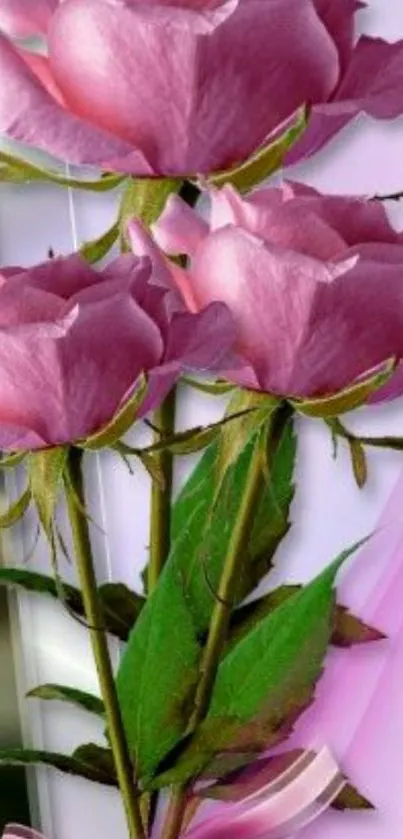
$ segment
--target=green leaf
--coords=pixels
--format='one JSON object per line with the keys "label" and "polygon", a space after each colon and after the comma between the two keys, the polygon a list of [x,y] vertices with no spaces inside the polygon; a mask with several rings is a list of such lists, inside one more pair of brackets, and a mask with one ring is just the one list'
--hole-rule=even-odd
{"label": "green leaf", "polygon": [[[106,626],[109,632],[126,641],[145,603],[145,598],[131,591],[128,587],[121,583],[107,583],[100,586],[99,591],[103,606]],[[48,595],[57,599],[59,595],[55,580],[51,577],[19,568],[0,568],[0,585],[8,585],[22,588],[29,592]],[[63,582],[64,601],[67,601],[68,606],[80,616],[84,616],[84,609],[80,590]]]}
{"label": "green leaf", "polygon": [[[283,585],[268,594],[239,608],[233,613],[231,621],[230,634],[226,649],[227,653],[232,649],[270,613],[296,593],[301,591],[302,587],[298,585]],[[384,634],[378,630],[366,624],[358,617],[350,613],[347,608],[341,605],[336,605],[334,625],[331,640],[332,645],[343,647],[347,647],[357,644],[381,640],[385,638]]]}
{"label": "green leaf", "polygon": [[324,397],[302,400],[290,400],[293,407],[301,413],[310,417],[322,418],[326,420],[336,418],[340,415],[350,411],[365,404],[371,396],[380,388],[387,383],[396,370],[396,359],[391,359],[384,364],[381,370],[374,374],[343,390],[336,394]]}
{"label": "green leaf", "polygon": [[134,422],[137,416],[138,410],[143,400],[147,387],[147,380],[144,374],[138,378],[133,396],[125,403],[106,426],[97,432],[80,442],[81,447],[92,451],[96,451],[106,447],[113,447],[130,428]]}
{"label": "green leaf", "polygon": [[105,712],[104,705],[101,699],[94,695],[68,686],[53,684],[44,684],[33,689],[26,694],[28,698],[36,698],[49,701],[53,700],[65,702],[76,706],[99,716],[103,716]]}
{"label": "green leaf", "polygon": [[97,181],[94,180],[90,181],[69,178],[52,171],[41,168],[25,160],[13,156],[4,152],[0,152],[0,182],[26,183],[35,181],[40,182],[49,182],[64,187],[68,187],[87,191],[100,192],[108,191],[117,187],[125,180],[125,176],[107,173]]}
{"label": "green leaf", "polygon": [[[217,497],[217,476],[222,456],[219,441],[211,445],[206,451],[174,504],[172,530],[172,547],[167,567],[180,570],[188,603],[193,615],[198,631],[203,632],[207,629],[220,579],[227,545],[243,494],[244,484],[257,437],[253,436],[228,469]],[[271,567],[272,558],[279,543],[288,531],[289,526],[288,515],[294,491],[292,478],[296,453],[296,438],[293,431],[292,422],[288,422],[279,441],[274,457],[269,478],[264,485],[251,536],[249,551],[239,579],[238,603],[251,592]]]}
{"label": "green leaf", "polygon": [[186,781],[200,775],[218,753],[225,752],[247,752],[267,749],[283,739],[290,725],[311,701],[316,683],[322,671],[324,659],[332,631],[335,604],[334,581],[340,567],[363,542],[360,542],[344,553],[313,581],[285,601],[256,626],[222,661],[218,670],[208,714],[178,757],[174,766],[161,774],[153,784],[157,786]]}
{"label": "green leaf", "polygon": [[270,175],[282,166],[284,158],[287,152],[300,136],[307,126],[306,109],[302,108],[298,111],[293,125],[281,135],[279,139],[268,144],[257,152],[243,164],[231,170],[214,174],[208,180],[218,188],[228,183],[234,186],[242,193],[247,192],[264,181]]}
{"label": "green leaf", "polygon": [[170,194],[179,192],[182,184],[182,179],[168,178],[146,178],[136,179],[130,178],[121,203],[119,224],[121,236],[122,250],[131,250],[126,234],[127,225],[133,218],[140,219],[147,229],[158,219]]}
{"label": "green leaf", "polygon": [[358,644],[368,643],[386,639],[385,634],[379,630],[365,623],[361,619],[354,615],[345,607],[338,605],[336,611],[336,618],[332,636],[332,644],[339,647],[349,647]]}
{"label": "green leaf", "polygon": [[29,486],[24,492],[19,499],[12,503],[6,511],[0,514],[0,528],[8,528],[14,525],[22,518],[29,506],[32,498],[31,490]]}
{"label": "green leaf", "polygon": [[10,749],[0,749],[0,765],[8,765],[15,766],[44,765],[52,767],[62,772],[82,777],[89,780],[111,786],[117,786],[111,751],[92,744],[79,747],[71,756],[62,754],[38,750]]}
{"label": "green leaf", "polygon": [[108,631],[126,641],[146,602],[146,598],[139,594],[134,592],[122,583],[104,583],[99,588],[99,593],[102,603]]}
{"label": "green leaf", "polygon": [[[55,598],[58,596],[55,582],[53,578],[45,575],[27,570],[23,568],[0,568],[0,585],[9,585],[13,587],[21,588],[29,592],[49,595]],[[79,590],[64,583],[65,595],[69,598],[69,602],[72,608],[78,611],[81,601],[81,596]]]}
{"label": "green leaf", "polygon": [[118,239],[119,233],[119,222],[115,222],[113,226],[109,229],[99,238],[84,243],[80,248],[80,252],[84,259],[91,264],[101,261],[109,252]]}
{"label": "green leaf", "polygon": [[170,574],[163,572],[158,585],[144,607],[132,633],[120,664],[117,679],[118,694],[128,742],[140,778],[150,777],[163,757],[175,744],[185,731],[189,715],[189,704],[192,700],[197,679],[200,648],[186,601],[180,573]]}
{"label": "green leaf", "polygon": [[347,783],[332,803],[333,808],[340,811],[349,810],[374,810],[374,805],[365,797],[351,784]]}

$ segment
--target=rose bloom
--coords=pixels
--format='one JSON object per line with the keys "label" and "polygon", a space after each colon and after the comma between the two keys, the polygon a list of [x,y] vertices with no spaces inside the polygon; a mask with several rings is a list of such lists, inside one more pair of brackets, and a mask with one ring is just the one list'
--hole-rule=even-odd
{"label": "rose bloom", "polygon": [[6,36],[0,37],[0,131],[17,140],[75,164],[95,165],[105,169],[140,175],[175,175],[204,174],[231,167],[246,159],[280,129],[304,103],[311,107],[311,122],[305,139],[298,143],[294,155],[309,154],[362,110],[377,118],[392,118],[403,112],[403,41],[393,44],[369,37],[354,41],[354,17],[360,4],[355,0],[138,0],[34,0],[0,0],[0,28],[11,36],[23,36],[41,31],[47,38],[47,55],[38,55],[12,43]]}
{"label": "rose bloom", "polygon": [[7,450],[34,449],[77,441],[102,428],[133,392],[140,375],[145,372],[148,377],[148,388],[140,412],[141,416],[160,402],[183,369],[210,369],[219,364],[233,338],[232,320],[225,306],[209,306],[196,317],[183,309],[177,293],[164,284],[164,273],[153,269],[149,259],[139,259],[129,254],[120,257],[98,273],[77,255],[52,260],[32,268],[9,268],[0,270],[0,448]]}
{"label": "rose bloom", "polygon": [[[247,362],[245,369],[221,373],[238,383],[282,396],[311,397],[334,394],[392,358],[403,356],[403,236],[392,228],[381,203],[355,198],[322,195],[307,186],[286,183],[280,188],[264,188],[253,193],[244,201],[231,186],[210,193],[211,205],[209,222],[204,221],[177,196],[171,197],[154,229],[155,240],[166,253],[190,255],[188,271],[175,270],[175,278],[189,309],[195,312],[212,301],[224,301],[234,316],[238,328],[237,349]],[[155,243],[136,220],[130,224],[132,247],[137,254],[147,253],[157,260],[162,256]],[[399,394],[402,377],[397,373],[382,395],[390,397]]]}

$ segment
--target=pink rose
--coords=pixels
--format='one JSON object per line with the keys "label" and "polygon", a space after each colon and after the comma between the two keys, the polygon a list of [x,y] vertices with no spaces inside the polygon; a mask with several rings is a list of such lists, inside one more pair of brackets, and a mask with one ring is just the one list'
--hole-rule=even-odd
{"label": "pink rose", "polygon": [[[241,384],[285,396],[310,397],[335,393],[392,357],[403,357],[403,235],[393,231],[382,205],[362,199],[321,195],[309,187],[286,183],[282,188],[262,188],[243,201],[231,186],[211,193],[210,223],[205,222],[184,204],[179,197],[171,197],[154,230],[157,243],[166,253],[185,253],[191,256],[189,271],[175,272],[176,281],[190,310],[197,311],[211,301],[224,301],[232,312],[238,328],[237,348],[250,366],[242,371],[226,371],[226,375]],[[161,253],[137,222],[130,224],[133,248],[136,253]],[[396,395],[400,386],[387,396]]]}
{"label": "pink rose", "polygon": [[6,450],[33,449],[76,441],[94,432],[107,423],[133,390],[140,374],[144,372],[148,375],[148,389],[141,410],[141,416],[160,401],[183,369],[194,368],[208,369],[219,364],[233,338],[232,319],[224,306],[210,306],[195,317],[184,310],[177,293],[165,285],[163,271],[151,270],[151,261],[126,255],[117,259],[100,272],[96,272],[77,255],[56,259],[30,269],[16,268],[3,269],[0,273],[0,448]]}
{"label": "pink rose", "polygon": [[14,46],[6,37],[0,37],[0,131],[19,141],[71,162],[142,175],[207,173],[229,167],[247,158],[303,104],[313,105],[314,132],[318,113],[331,114],[332,132],[361,109],[380,117],[395,116],[403,110],[401,76],[403,65],[403,41],[390,45],[378,40],[366,39],[353,48],[353,18],[358,5],[356,0],[175,0],[62,0],[49,23],[49,9],[58,4],[53,0],[6,0],[2,21],[0,0],[0,23],[10,32],[29,31],[34,24],[48,32],[48,58]]}

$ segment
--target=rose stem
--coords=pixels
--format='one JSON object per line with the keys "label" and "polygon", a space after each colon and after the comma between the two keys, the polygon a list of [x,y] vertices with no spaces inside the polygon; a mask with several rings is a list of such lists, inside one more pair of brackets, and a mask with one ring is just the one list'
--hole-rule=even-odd
{"label": "rose stem", "polygon": [[[169,552],[171,525],[171,507],[173,476],[173,458],[171,453],[165,449],[154,455],[157,467],[163,481],[163,485],[153,478],[151,493],[150,549],[148,571],[148,593],[151,594],[156,585]],[[176,388],[173,388],[159,408],[153,414],[153,424],[157,430],[154,436],[156,442],[163,441],[164,437],[169,437],[174,433],[175,425]]]}
{"label": "rose stem", "polygon": [[98,675],[102,698],[104,702],[108,732],[115,765],[118,782],[126,813],[127,822],[131,839],[146,839],[139,806],[139,793],[133,778],[133,770],[127,745],[116,691],[113,671],[104,624],[104,618],[102,606],[98,593],[87,517],[85,513],[85,499],[82,469],[82,453],[77,449],[71,449],[69,454],[68,469],[69,479],[66,483],[66,491],[67,505],[86,619],[89,626],[92,647]]}
{"label": "rose stem", "polygon": [[[203,651],[200,667],[201,676],[195,700],[195,709],[189,725],[189,730],[194,730],[207,714],[216,675],[227,636],[229,620],[235,598],[237,583],[239,579],[239,573],[245,558],[258,502],[264,479],[261,448],[257,442],[251,459],[244,492],[235,526],[232,532],[212,615],[206,644]],[[178,839],[186,812],[188,784],[182,784],[177,787],[170,802],[163,833],[163,839]],[[289,417],[289,409],[281,405],[270,417],[270,428],[268,432],[268,449],[271,459],[276,449],[281,433]]]}
{"label": "rose stem", "polygon": [[[153,479],[151,495],[150,544],[149,561],[147,578],[148,586],[148,593],[151,594],[157,584],[160,575],[168,556],[170,547],[173,474],[173,457],[171,453],[165,450],[153,456],[162,479],[161,483]],[[173,435],[175,431],[176,397],[176,387],[174,387],[161,405],[153,414],[152,422],[156,429],[154,437],[155,442],[159,442],[165,438]],[[200,190],[190,182],[184,181],[179,191],[180,197],[191,207],[195,205],[200,195]]]}

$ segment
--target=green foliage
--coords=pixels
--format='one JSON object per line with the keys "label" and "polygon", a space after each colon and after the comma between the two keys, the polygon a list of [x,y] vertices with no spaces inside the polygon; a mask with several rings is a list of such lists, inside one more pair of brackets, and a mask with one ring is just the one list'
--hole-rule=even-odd
{"label": "green foliage", "polygon": [[180,573],[168,574],[164,572],[155,590],[146,603],[131,635],[120,665],[117,678],[117,689],[128,742],[140,778],[151,776],[163,757],[175,744],[185,730],[189,714],[189,704],[192,700],[197,677],[200,648],[186,601]]}
{"label": "green foliage", "polygon": [[26,749],[0,749],[0,766],[21,766],[44,765],[54,768],[62,772],[82,777],[88,780],[111,786],[117,786],[111,750],[93,744],[87,744],[76,749],[71,756],[47,751]]}
{"label": "green foliage", "polygon": [[68,686],[54,684],[45,684],[37,687],[28,692],[27,698],[36,698],[48,701],[53,700],[64,702],[73,705],[96,715],[103,716],[105,711],[103,701],[94,695]]}
{"label": "green foliage", "polygon": [[266,749],[283,739],[291,724],[312,699],[315,685],[321,673],[333,625],[335,598],[333,587],[336,575],[340,567],[359,545],[355,545],[351,550],[345,552],[321,574],[305,587],[295,593],[268,615],[232,649],[219,666],[208,714],[180,753],[171,768],[161,774],[154,783],[158,786],[187,781],[200,775],[217,754],[226,752],[251,753]]}

